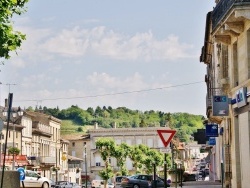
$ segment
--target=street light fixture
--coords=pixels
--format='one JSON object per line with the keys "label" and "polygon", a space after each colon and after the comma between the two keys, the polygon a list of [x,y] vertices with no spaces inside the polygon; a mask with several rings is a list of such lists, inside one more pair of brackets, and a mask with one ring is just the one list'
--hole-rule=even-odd
{"label": "street light fixture", "polygon": [[[13,142],[12,147],[13,151],[12,156],[13,154],[12,169],[13,170],[15,170],[15,153],[14,148],[16,147],[15,143],[15,139],[17,132],[15,135],[15,124],[19,119],[19,118],[23,116],[23,112],[19,106],[17,109],[11,108],[10,111],[10,117],[9,121],[11,122],[13,127],[12,126],[13,134]],[[7,109],[5,110],[4,108],[3,115],[6,118],[8,115],[9,110]],[[7,134],[6,135],[7,137]]]}

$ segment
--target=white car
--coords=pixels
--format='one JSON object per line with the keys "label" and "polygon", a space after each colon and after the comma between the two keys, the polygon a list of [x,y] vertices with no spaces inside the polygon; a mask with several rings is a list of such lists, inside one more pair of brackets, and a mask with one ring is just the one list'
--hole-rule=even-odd
{"label": "white car", "polygon": [[[92,188],[104,188],[105,187],[104,184],[104,180],[92,180],[91,184]],[[108,182],[107,184],[107,188],[114,188],[114,184]]]}
{"label": "white car", "polygon": [[25,170],[25,178],[22,183],[22,181],[20,181],[20,187],[23,187],[23,183],[25,188],[27,187],[27,188],[29,187],[50,188],[51,184],[50,186],[50,180],[48,178],[44,177],[43,177],[36,172],[34,171],[29,170]]}

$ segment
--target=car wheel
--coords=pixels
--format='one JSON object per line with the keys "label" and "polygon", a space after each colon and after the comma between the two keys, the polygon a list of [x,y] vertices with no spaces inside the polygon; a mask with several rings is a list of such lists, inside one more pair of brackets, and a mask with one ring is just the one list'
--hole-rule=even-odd
{"label": "car wheel", "polygon": [[136,184],[135,185],[134,183],[133,188],[140,188],[140,186]]}
{"label": "car wheel", "polygon": [[49,188],[49,184],[46,182],[45,181],[42,185],[42,188]]}

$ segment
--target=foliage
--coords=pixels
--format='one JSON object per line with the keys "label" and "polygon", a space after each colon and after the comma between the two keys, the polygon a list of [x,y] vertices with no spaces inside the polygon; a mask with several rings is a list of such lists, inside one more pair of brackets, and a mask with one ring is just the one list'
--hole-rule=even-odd
{"label": "foliage", "polygon": [[12,154],[17,155],[20,153],[20,149],[19,149],[16,147],[9,147],[8,150],[8,154],[10,155],[14,155]]}
{"label": "foliage", "polygon": [[110,178],[114,176],[113,171],[109,162],[109,158],[113,156],[114,156],[115,148],[115,143],[113,139],[109,138],[101,138],[96,141],[96,146],[98,149],[101,155],[101,157],[105,164],[105,168],[99,172],[99,174],[105,181],[105,186],[106,188],[107,180]]}
{"label": "foliage", "polygon": [[[104,178],[110,178],[111,173],[112,169],[109,163],[108,159],[112,158],[112,157],[116,159],[117,160],[117,164],[119,168],[119,172],[117,172],[117,174],[124,175],[128,175],[128,171],[125,164],[127,158],[130,158],[135,169],[136,173],[142,173],[152,174],[153,172],[153,165],[155,164],[156,167],[163,166],[163,154],[158,151],[159,150],[151,149],[147,146],[142,144],[133,146],[130,146],[125,143],[116,146],[115,143],[114,139],[110,138],[101,138],[96,141],[96,146],[98,149],[101,155],[101,157],[105,163],[105,168],[101,171],[100,175],[104,180],[108,180]],[[168,159],[167,161],[168,167],[170,164],[170,159]]]}
{"label": "foliage", "polygon": [[128,174],[128,170],[126,169],[125,164],[127,157],[130,151],[130,147],[125,143],[123,143],[115,147],[115,152],[114,150],[113,156],[116,158],[117,162],[117,166],[120,167],[120,171],[122,176],[124,176]]}
{"label": "foliage", "polygon": [[[69,124],[70,127],[75,125],[75,128],[70,128],[72,133],[75,133],[80,130],[79,126],[83,127],[89,126],[93,126],[96,122],[100,127],[107,128],[112,128],[115,122],[118,129],[119,127],[124,128],[147,127],[163,127],[167,126],[173,129],[178,130],[176,136],[179,137],[180,141],[186,142],[190,141],[191,136],[198,129],[203,127],[203,123],[204,117],[201,115],[194,115],[187,113],[167,113],[160,111],[156,111],[152,110],[143,112],[136,110],[131,110],[125,107],[119,107],[115,109],[111,107],[104,107],[97,106],[95,109],[90,107],[85,110],[80,108],[76,105],[72,105],[71,107],[60,111],[58,107],[53,109],[48,108],[44,107],[43,109],[44,113],[51,115],[60,119],[64,122],[69,120],[73,122],[73,125]],[[62,126],[62,134],[69,134],[67,126]]]}
{"label": "foliage", "polygon": [[22,41],[25,40],[25,35],[18,31],[14,31],[13,26],[12,17],[15,15],[20,15],[26,11],[25,7],[24,7],[28,0],[0,0],[0,58],[10,59],[10,51],[14,51],[21,46]]}

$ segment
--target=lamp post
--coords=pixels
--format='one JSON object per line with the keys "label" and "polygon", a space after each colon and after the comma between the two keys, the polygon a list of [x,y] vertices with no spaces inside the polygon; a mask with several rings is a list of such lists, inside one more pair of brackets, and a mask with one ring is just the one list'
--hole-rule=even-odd
{"label": "lamp post", "polygon": [[[56,141],[56,156],[55,157],[56,157],[56,165],[55,165],[56,166],[56,170],[55,171],[56,172],[56,182],[58,182],[58,151],[60,152],[60,148],[59,148],[59,150],[58,150],[58,141],[60,141],[60,145],[61,145],[61,139],[59,139]],[[61,147],[61,146],[60,147]],[[60,156],[59,156],[60,157]]]}
{"label": "lamp post", "polygon": [[[17,109],[12,109],[12,107],[9,111],[9,109],[3,111],[3,116],[6,117],[8,116],[8,112],[10,112],[9,117],[10,115],[10,117],[9,121],[11,122],[13,127],[12,126],[13,136],[12,153],[13,157],[12,166],[12,170],[15,170],[15,147],[16,147],[15,143],[15,139],[17,132],[15,135],[15,124],[23,114],[23,112],[19,106]],[[6,136],[7,138],[7,134],[6,132]]]}
{"label": "lamp post", "polygon": [[85,144],[84,149],[85,165],[85,188],[87,188],[87,154],[86,150],[87,144]]}
{"label": "lamp post", "polygon": [[8,112],[7,125],[6,132],[4,152],[3,165],[2,169],[1,184],[1,188],[3,188],[3,181],[4,177],[5,165],[6,152],[7,146],[6,147],[7,143],[8,133],[10,118],[10,110],[12,106],[12,104],[13,94],[11,93],[9,93],[8,100]]}

